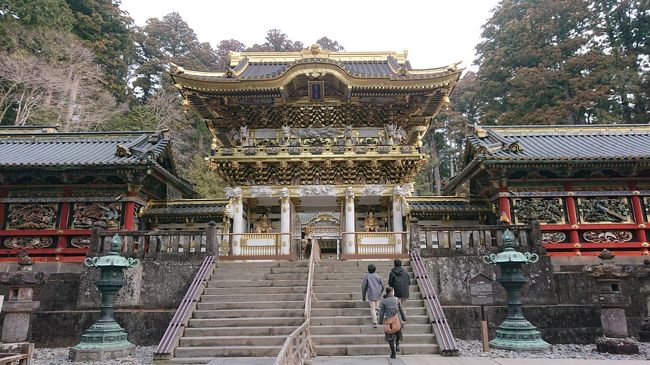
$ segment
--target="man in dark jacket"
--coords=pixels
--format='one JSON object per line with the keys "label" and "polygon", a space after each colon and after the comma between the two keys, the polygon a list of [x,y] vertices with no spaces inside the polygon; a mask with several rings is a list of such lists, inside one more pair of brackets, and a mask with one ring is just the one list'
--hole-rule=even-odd
{"label": "man in dark jacket", "polygon": [[400,299],[401,305],[405,313],[406,311],[406,304],[409,294],[410,276],[408,272],[402,268],[402,263],[400,259],[394,259],[394,267],[389,274],[388,285],[394,288],[394,295]]}

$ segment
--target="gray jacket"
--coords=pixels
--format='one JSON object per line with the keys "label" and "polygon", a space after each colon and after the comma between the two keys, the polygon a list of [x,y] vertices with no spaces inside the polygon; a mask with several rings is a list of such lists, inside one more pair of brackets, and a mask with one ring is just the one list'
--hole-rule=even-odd
{"label": "gray jacket", "polygon": [[380,299],[384,289],[384,286],[380,276],[376,273],[367,273],[364,277],[362,283],[362,300],[370,300],[372,301]]}

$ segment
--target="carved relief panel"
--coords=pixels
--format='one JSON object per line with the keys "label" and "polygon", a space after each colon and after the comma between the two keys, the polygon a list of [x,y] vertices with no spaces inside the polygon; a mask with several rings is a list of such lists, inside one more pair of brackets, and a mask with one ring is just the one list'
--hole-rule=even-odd
{"label": "carved relief panel", "polygon": [[517,224],[528,223],[533,220],[537,220],[541,223],[561,224],[565,223],[565,213],[563,201],[559,198],[528,198],[524,199],[514,199],[513,206],[515,213],[515,223]]}
{"label": "carved relief panel", "polygon": [[578,198],[579,220],[583,223],[626,223],[632,221],[630,206],[626,197],[618,197],[614,198]]}
{"label": "carved relief panel", "polygon": [[9,249],[39,249],[48,247],[52,245],[53,241],[53,237],[30,237],[26,236],[24,237],[9,237],[4,240],[4,246]]}
{"label": "carved relief panel", "polygon": [[119,228],[122,207],[120,203],[75,203],[72,210],[73,214],[71,228],[91,228],[94,223],[100,221],[105,223],[108,228]]}
{"label": "carved relief panel", "polygon": [[52,229],[56,228],[58,208],[58,204],[11,204],[9,207],[9,212],[7,218],[7,230],[36,229]]}

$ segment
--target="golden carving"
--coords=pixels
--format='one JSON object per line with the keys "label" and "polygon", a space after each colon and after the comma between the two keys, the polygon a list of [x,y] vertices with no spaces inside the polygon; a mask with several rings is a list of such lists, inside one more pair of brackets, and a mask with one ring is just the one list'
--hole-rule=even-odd
{"label": "golden carving", "polygon": [[369,211],[366,216],[364,220],[363,227],[366,232],[378,232],[379,230],[379,224],[378,220],[374,215],[373,211]]}

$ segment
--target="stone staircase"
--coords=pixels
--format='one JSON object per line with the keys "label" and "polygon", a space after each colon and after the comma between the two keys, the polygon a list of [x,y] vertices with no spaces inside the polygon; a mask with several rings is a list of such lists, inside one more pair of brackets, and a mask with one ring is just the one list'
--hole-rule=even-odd
{"label": "stone staircase", "polygon": [[236,358],[255,357],[262,362],[271,362],[276,357],[288,335],[304,322],[304,303],[308,274],[308,261],[296,262],[220,262],[214,271],[186,328],[172,359],[167,363],[182,364],[198,364],[207,363],[215,358],[228,358],[233,364]]}
{"label": "stone staircase", "polygon": [[[310,330],[318,356],[373,355],[387,355],[390,351],[388,345],[384,340],[383,326],[372,328],[368,302],[361,301],[361,282],[370,261],[323,261],[315,268],[314,286],[315,300],[312,305]],[[439,350],[421,295],[408,261],[404,261],[403,266],[411,275],[410,297],[407,303],[407,322],[403,332],[404,339],[401,343],[402,354],[437,354]],[[387,287],[388,275],[393,265],[392,261],[374,261],[377,271]]]}

